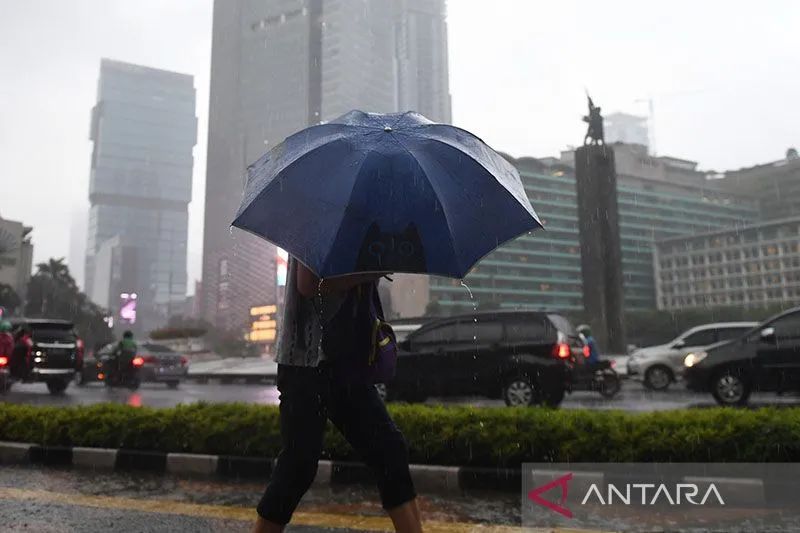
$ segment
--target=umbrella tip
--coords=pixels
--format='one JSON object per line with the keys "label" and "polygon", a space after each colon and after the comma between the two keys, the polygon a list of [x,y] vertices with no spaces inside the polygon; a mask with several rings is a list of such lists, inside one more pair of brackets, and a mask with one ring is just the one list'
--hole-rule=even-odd
{"label": "umbrella tip", "polygon": [[387,126],[384,127],[384,131],[386,132],[390,132],[392,131],[392,127],[391,127],[387,125]]}

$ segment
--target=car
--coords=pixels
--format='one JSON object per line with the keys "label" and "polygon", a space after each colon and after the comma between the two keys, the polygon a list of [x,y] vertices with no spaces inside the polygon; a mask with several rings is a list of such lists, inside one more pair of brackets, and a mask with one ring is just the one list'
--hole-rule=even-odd
{"label": "car", "polygon": [[492,398],[502,398],[508,406],[525,406],[539,404],[557,406],[562,401],[570,379],[569,359],[574,355],[582,356],[583,346],[575,329],[564,317],[553,313],[520,311],[486,311],[435,320],[410,333],[404,341],[400,342],[395,378],[383,388],[386,398],[410,401],[423,401],[429,396],[455,396],[480,395]]}
{"label": "car", "polygon": [[689,390],[700,392],[710,392],[719,404],[727,406],[745,405],[752,391],[791,393],[800,391],[800,306],[772,317],[738,338],[719,343],[705,349],[692,352],[687,355],[684,362],[684,379]]}
{"label": "car", "polygon": [[684,359],[688,353],[699,350],[718,342],[738,338],[742,335],[756,326],[758,322],[727,322],[706,324],[689,329],[668,343],[660,345],[638,349],[633,352],[627,362],[627,377],[643,381],[644,386],[652,390],[665,390],[682,375],[684,367]]}
{"label": "car", "polygon": [[84,346],[75,329],[73,322],[66,320],[39,318],[35,319],[20,318],[11,320],[12,330],[15,336],[24,328],[29,329],[31,333],[31,367],[28,373],[22,378],[11,376],[10,361],[0,366],[0,392],[6,392],[16,380],[26,383],[44,382],[51,394],[60,394],[65,391],[77,371],[82,365]]}
{"label": "car", "polygon": [[[181,381],[185,380],[188,373],[189,362],[186,357],[166,346],[150,342],[145,342],[138,345],[137,355],[142,356],[143,364],[139,371],[139,377],[142,382],[157,382],[166,383],[169,388],[177,388]],[[102,362],[111,356],[116,345],[110,343],[99,350],[94,358],[87,358],[77,378],[77,384],[82,385],[98,380],[98,374],[102,367]]]}

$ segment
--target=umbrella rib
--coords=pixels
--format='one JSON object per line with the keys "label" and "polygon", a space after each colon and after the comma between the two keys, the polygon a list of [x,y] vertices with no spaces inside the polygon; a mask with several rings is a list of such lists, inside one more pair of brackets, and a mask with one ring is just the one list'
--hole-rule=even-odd
{"label": "umbrella rib", "polygon": [[[368,157],[364,157],[359,166],[358,170],[355,175],[356,176],[352,184],[350,192],[347,196],[348,203],[342,211],[342,219],[346,216],[350,203],[352,197],[361,174],[361,171]],[[321,263],[321,269],[327,262],[328,258],[333,251],[333,247],[331,247]],[[339,229],[336,233],[332,242],[335,244],[337,242],[341,229],[341,224],[342,220],[339,220]]]}
{"label": "umbrella rib", "polygon": [[[482,168],[490,175],[494,175],[490,170],[468,152],[456,146],[438,138],[429,136],[425,136],[424,138],[443,145],[460,152],[470,159],[476,164]],[[530,203],[530,200],[525,193],[526,202],[531,206],[531,210],[525,209],[531,213],[536,221],[543,226],[534,208]],[[502,181],[496,180],[515,200],[519,201],[519,199]],[[510,164],[500,156],[499,156],[505,164]]]}
{"label": "umbrella rib", "polygon": [[[510,241],[538,227],[543,227],[537,216],[533,216],[533,223],[530,228],[520,232],[498,243],[496,247],[490,250],[475,261],[473,264],[477,264],[482,259],[498,248],[500,245]],[[448,143],[431,139],[450,148],[464,154],[489,175],[493,175],[492,173],[472,157],[459,149],[458,147],[453,146]],[[457,181],[456,177],[452,173],[448,167],[440,162],[434,153],[430,152],[430,156],[437,165],[453,179]],[[509,193],[518,205],[519,203],[518,199],[505,187],[500,183],[500,185],[507,195]],[[412,156],[419,163],[419,162],[410,150],[403,146]],[[480,228],[482,227],[479,223],[476,227]],[[523,209],[527,212],[524,206],[520,205]],[[484,235],[486,235],[485,231],[481,230]],[[475,217],[471,217],[475,220],[478,221]],[[425,137],[426,140],[431,138]]]}
{"label": "umbrella rib", "polygon": [[[447,212],[443,204],[439,203],[442,207],[442,212],[449,231],[448,232],[452,249],[457,263],[461,270],[460,258],[450,223]],[[412,151],[408,149],[398,136],[393,133],[391,134],[399,146],[407,152],[417,164],[420,168],[424,170],[423,166]],[[428,181],[434,189],[438,198],[439,190],[432,180],[428,180]]]}
{"label": "umbrella rib", "polygon": [[[281,174],[291,166],[308,156],[324,148],[328,147],[331,143],[340,141],[346,138],[343,134],[331,140],[319,145],[308,151],[304,152],[294,159],[283,165],[280,171],[276,172],[271,180],[260,188],[260,190],[255,194],[250,202],[245,206],[241,207],[234,220],[234,223],[241,214],[268,191],[275,186],[275,183],[279,181]],[[245,198],[250,190],[249,185],[245,190]],[[255,180],[252,188],[257,189]]]}

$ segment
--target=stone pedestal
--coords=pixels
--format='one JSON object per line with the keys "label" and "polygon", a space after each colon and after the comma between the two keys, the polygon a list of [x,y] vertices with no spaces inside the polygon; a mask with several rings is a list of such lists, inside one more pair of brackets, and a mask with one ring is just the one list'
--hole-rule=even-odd
{"label": "stone pedestal", "polygon": [[580,236],[584,307],[588,315],[594,335],[603,350],[612,353],[626,353],[626,345],[623,314],[622,262],[618,216],[616,174],[613,148],[606,146],[592,145],[579,147],[575,153],[579,228]]}

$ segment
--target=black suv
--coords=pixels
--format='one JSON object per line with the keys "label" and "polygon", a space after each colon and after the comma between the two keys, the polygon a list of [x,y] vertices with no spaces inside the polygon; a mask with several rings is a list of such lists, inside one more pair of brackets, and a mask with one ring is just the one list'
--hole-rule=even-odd
{"label": "black suv", "polygon": [[[45,382],[50,392],[54,394],[62,393],[73,379],[76,371],[82,367],[83,351],[83,342],[78,336],[71,321],[57,319],[11,319],[12,329],[16,340],[17,335],[24,327],[31,331],[32,347],[30,353],[30,361],[31,367],[25,375],[14,377],[7,366],[0,371],[0,391],[4,392],[9,389],[14,381],[20,380],[24,382]],[[15,351],[19,350],[20,357],[26,350],[22,345],[16,344]]]}
{"label": "black suv", "polygon": [[689,389],[700,392],[710,392],[720,405],[745,405],[752,391],[787,392],[800,392],[800,307],[785,312],[769,319],[738,339],[716,344],[704,350],[688,354],[685,360],[684,378]]}
{"label": "black suv", "polygon": [[492,398],[503,398],[508,406],[523,406],[541,404],[556,406],[562,401],[569,382],[568,362],[571,357],[582,353],[582,344],[577,333],[569,321],[560,315],[541,312],[493,311],[451,317],[428,323],[412,333],[401,343],[395,379],[386,386],[386,398],[421,402],[428,396],[449,396],[480,395]]}

